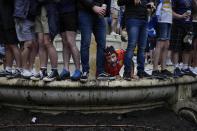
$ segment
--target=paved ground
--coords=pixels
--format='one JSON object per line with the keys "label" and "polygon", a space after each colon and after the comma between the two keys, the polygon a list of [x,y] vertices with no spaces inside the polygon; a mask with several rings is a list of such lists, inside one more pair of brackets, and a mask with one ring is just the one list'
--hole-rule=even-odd
{"label": "paved ground", "polygon": [[[35,117],[38,119],[37,124],[53,124],[52,128],[47,127],[41,128],[37,128],[35,127],[31,128],[31,131],[86,131],[154,131],[150,129],[152,128],[147,128],[148,127],[152,127],[155,129],[159,129],[162,131],[197,131],[197,125],[191,123],[183,119],[182,119],[169,110],[161,108],[151,110],[143,111],[138,111],[130,113],[120,115],[116,114],[86,114],[74,113],[72,112],[55,115],[38,113],[33,113],[26,111],[17,111],[4,108],[0,109],[0,127],[7,125],[23,125],[31,123],[32,118]],[[135,125],[139,127],[134,129],[133,127],[128,128],[124,127],[113,128],[111,127],[102,127],[98,128],[94,127],[85,128],[69,127],[71,128],[61,127],[55,127],[55,125],[63,126],[64,125],[96,125]],[[24,128],[26,127],[21,128],[11,127],[13,128],[9,128],[0,129],[2,131],[6,130],[7,131],[11,131],[11,129],[15,131],[30,131],[30,128]],[[146,126],[146,130],[145,129]]]}

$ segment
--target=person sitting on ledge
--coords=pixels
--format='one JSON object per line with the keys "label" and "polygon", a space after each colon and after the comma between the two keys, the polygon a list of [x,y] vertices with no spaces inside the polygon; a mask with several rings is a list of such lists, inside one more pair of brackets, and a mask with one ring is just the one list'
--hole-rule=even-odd
{"label": "person sitting on ledge", "polygon": [[[124,63],[124,56],[126,51],[122,49],[119,49],[115,50],[113,46],[108,46],[107,48],[106,46],[105,53],[105,72],[109,74],[115,78],[116,76],[117,78],[120,77],[120,71]],[[131,79],[128,80],[130,81],[132,79],[138,79],[138,77],[134,75],[134,63],[135,62],[131,61],[132,65],[131,63],[132,67],[131,74]]]}

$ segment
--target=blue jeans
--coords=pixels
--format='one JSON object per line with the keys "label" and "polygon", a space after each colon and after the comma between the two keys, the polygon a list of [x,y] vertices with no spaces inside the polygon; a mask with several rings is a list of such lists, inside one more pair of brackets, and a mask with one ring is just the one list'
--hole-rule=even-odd
{"label": "blue jeans", "polygon": [[170,40],[171,34],[171,30],[172,24],[168,23],[158,23],[157,26],[158,26],[157,29],[158,33],[157,31],[157,39],[162,41],[169,40]]}
{"label": "blue jeans", "polygon": [[126,22],[126,27],[128,35],[128,45],[126,51],[125,57],[124,58],[125,72],[131,72],[131,62],[133,57],[135,46],[136,48],[136,44],[138,44],[137,57],[137,64],[138,64],[137,68],[138,72],[143,72],[144,70],[144,63],[145,59],[144,54],[147,42],[148,30],[147,32],[148,25],[147,21],[138,19],[127,19]]}
{"label": "blue jeans", "polygon": [[91,40],[91,36],[92,32],[94,34],[97,45],[97,54],[96,58],[97,74],[104,72],[104,66],[105,60],[104,53],[106,42],[106,24],[104,18],[96,15],[95,14],[84,11],[79,11],[79,26],[81,33],[81,48],[80,52],[81,52],[82,71],[85,72],[89,72],[89,51]]}

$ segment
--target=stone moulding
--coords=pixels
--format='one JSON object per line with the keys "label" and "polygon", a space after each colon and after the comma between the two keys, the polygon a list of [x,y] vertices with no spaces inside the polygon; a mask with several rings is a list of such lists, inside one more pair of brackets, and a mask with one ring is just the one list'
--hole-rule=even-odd
{"label": "stone moulding", "polygon": [[149,79],[138,80],[129,82],[121,80],[111,81],[90,81],[87,83],[83,84],[79,82],[63,81],[57,81],[49,83],[45,83],[41,81],[37,82],[34,82],[30,80],[18,79],[7,80],[6,78],[0,78],[0,105],[5,106],[20,108],[24,108],[32,110],[56,111],[59,112],[71,110],[80,111],[112,111],[119,110],[120,112],[124,112],[133,110],[142,109],[154,108],[155,107],[164,106],[164,103],[168,103],[172,105],[177,103],[182,99],[186,100],[192,97],[192,92],[197,90],[197,78],[189,77],[186,76],[178,79],[171,79],[164,81],[155,80]]}

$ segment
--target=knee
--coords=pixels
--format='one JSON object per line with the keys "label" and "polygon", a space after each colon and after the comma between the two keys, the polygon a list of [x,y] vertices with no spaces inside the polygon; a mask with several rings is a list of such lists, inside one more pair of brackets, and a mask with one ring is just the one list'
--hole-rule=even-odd
{"label": "knee", "polygon": [[33,42],[30,41],[24,44],[24,49],[26,49],[31,50],[33,47]]}
{"label": "knee", "polygon": [[47,48],[51,48],[53,45],[51,41],[49,40],[45,40],[44,43],[44,47]]}

